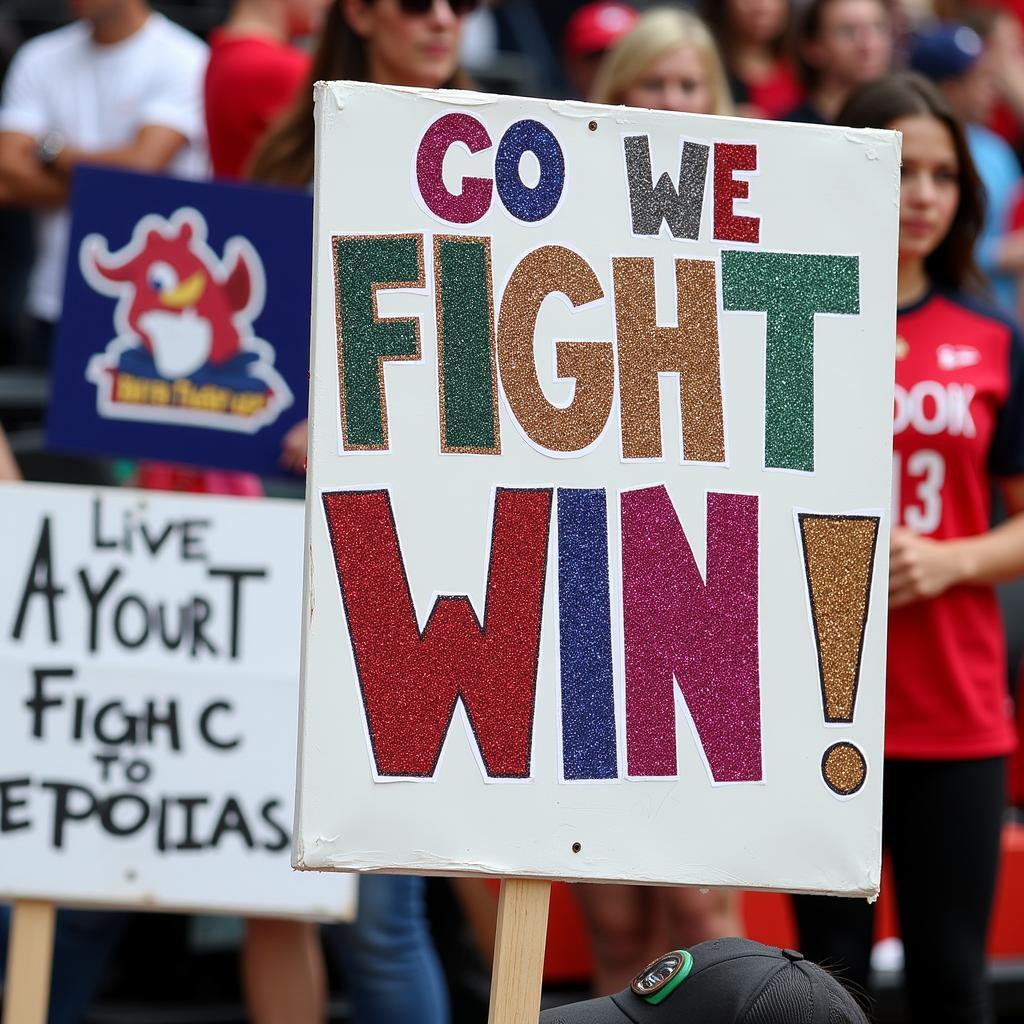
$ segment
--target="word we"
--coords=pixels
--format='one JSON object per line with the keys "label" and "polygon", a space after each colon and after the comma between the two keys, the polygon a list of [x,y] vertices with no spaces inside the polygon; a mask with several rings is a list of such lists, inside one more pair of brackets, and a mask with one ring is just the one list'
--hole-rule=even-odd
{"label": "word we", "polygon": [[[426,130],[416,150],[415,177],[420,198],[430,213],[451,224],[477,223],[489,210],[495,190],[505,210],[520,223],[536,223],[553,215],[562,197],[566,180],[566,162],[563,150],[553,130],[536,119],[519,119],[503,132],[494,159],[494,178],[463,176],[458,194],[449,190],[444,180],[444,161],[450,149],[459,144],[473,154],[492,148],[493,141],[484,122],[467,113],[448,113],[435,120]],[[682,141],[678,183],[664,172],[654,184],[648,135],[624,136],[623,142],[633,228],[635,235],[657,235],[664,221],[674,238],[698,239],[712,146],[691,141]],[[749,199],[749,182],[735,175],[758,172],[758,153],[755,145],[718,142],[713,145],[714,240],[753,243],[760,241],[760,218],[735,212],[734,201]],[[535,157],[539,171],[537,182],[527,185],[522,176],[522,157],[528,153]]]}

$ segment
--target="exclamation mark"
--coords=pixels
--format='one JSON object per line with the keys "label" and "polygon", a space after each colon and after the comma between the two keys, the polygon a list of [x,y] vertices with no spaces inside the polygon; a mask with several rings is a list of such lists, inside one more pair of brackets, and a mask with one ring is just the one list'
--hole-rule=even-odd
{"label": "exclamation mark", "polygon": [[[818,660],[824,718],[827,724],[852,724],[854,718],[880,516],[799,514],[798,517]],[[867,775],[867,764],[863,752],[850,741],[833,743],[824,753],[821,763],[822,777],[831,790],[839,796],[850,796],[861,790]]]}

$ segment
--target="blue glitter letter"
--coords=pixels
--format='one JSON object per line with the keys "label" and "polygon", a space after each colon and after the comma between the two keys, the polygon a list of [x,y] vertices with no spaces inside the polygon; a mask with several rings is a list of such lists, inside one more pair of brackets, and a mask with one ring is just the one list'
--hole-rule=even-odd
{"label": "blue glitter letter", "polygon": [[[554,211],[561,197],[565,181],[565,160],[560,144],[550,129],[536,120],[524,119],[512,124],[501,139],[495,161],[495,180],[498,193],[504,206],[513,217],[523,222],[536,222],[544,219]],[[525,152],[534,152],[540,167],[540,178],[532,189],[522,182],[519,171],[521,158]]]}
{"label": "blue glitter letter", "polygon": [[612,664],[606,497],[604,489],[558,489],[559,608],[563,767],[565,780],[608,779],[618,778]]}

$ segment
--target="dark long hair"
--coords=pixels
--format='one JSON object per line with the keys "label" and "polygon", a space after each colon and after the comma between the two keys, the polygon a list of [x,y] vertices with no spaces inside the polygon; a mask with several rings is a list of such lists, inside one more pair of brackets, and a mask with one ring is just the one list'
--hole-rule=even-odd
{"label": "dark long hair", "polygon": [[[716,39],[723,59],[730,72],[733,68],[736,31],[728,0],[701,0],[697,6],[700,15],[711,30]],[[768,45],[776,59],[791,57],[792,44],[793,0],[787,0],[789,9],[786,21],[778,36]]]}
{"label": "dark long hair", "polygon": [[[247,168],[247,177],[253,180],[305,188],[313,181],[314,155],[313,87],[316,82],[342,80],[369,81],[369,61],[365,42],[349,25],[341,10],[341,0],[334,0],[329,9],[306,81],[292,102],[272,125],[256,150]],[[458,68],[443,88],[471,88],[471,82],[465,72]]]}
{"label": "dark long hair", "polygon": [[849,127],[886,128],[901,118],[920,116],[930,117],[941,122],[949,131],[957,158],[960,197],[951,227],[936,249],[925,259],[925,270],[932,282],[944,288],[987,292],[987,285],[975,261],[975,243],[983,225],[985,206],[984,191],[970,154],[963,126],[944,96],[929,80],[914,72],[900,72],[862,87],[849,98],[838,116],[837,123]]}

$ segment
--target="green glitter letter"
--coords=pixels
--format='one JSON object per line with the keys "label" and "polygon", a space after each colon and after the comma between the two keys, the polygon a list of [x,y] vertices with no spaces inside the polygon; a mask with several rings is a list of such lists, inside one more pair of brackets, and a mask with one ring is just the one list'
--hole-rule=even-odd
{"label": "green glitter letter", "polygon": [[722,251],[724,309],[731,311],[766,312],[765,437],[765,467],[812,472],[814,468],[814,318],[816,313],[859,314],[859,257],[740,251]]}
{"label": "green glitter letter", "polygon": [[490,238],[434,236],[435,287],[437,311],[438,365],[441,452],[465,452],[481,454],[501,454],[497,398]]}
{"label": "green glitter letter", "polygon": [[335,260],[338,374],[343,446],[348,450],[388,450],[388,427],[383,362],[391,360],[418,360],[420,356],[419,320],[415,317],[379,318],[377,314],[377,290],[391,288],[424,288],[423,235],[384,235],[380,236],[337,236],[333,239]]}

